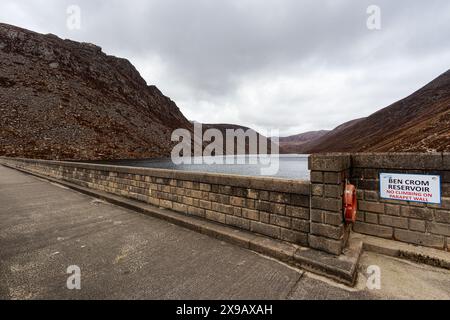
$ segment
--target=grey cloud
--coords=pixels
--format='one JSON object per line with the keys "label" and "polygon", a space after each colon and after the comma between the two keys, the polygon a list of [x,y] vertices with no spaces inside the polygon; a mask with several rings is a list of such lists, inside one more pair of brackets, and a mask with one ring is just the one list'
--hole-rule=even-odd
{"label": "grey cloud", "polygon": [[[207,122],[231,122],[259,128],[280,128],[282,134],[294,134],[301,130],[331,128],[345,121],[367,115],[406,95],[448,69],[450,58],[450,43],[446,40],[450,30],[450,5],[448,1],[328,0],[264,0],[156,0],[60,1],[56,0],[26,1],[2,0],[0,20],[46,33],[50,32],[66,38],[96,43],[103,47],[105,52],[126,57],[135,64],[149,83],[155,84],[178,103],[182,111],[192,119]],[[66,9],[69,4],[78,4],[82,10],[82,29],[77,32],[65,29]],[[371,3],[381,7],[382,27],[381,31],[369,31],[366,27],[366,9]]]}

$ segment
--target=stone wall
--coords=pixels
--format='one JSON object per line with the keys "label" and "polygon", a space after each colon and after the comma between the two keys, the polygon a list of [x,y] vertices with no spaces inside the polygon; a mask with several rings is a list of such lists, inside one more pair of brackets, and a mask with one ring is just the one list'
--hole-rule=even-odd
{"label": "stone wall", "polygon": [[253,178],[238,176],[142,168],[123,167],[66,162],[37,160],[0,158],[0,162],[9,166],[70,182],[75,184],[145,202],[155,206],[202,218],[304,246],[308,246],[308,235],[310,231],[310,185],[308,181],[288,180],[265,178]]}
{"label": "stone wall", "polygon": [[309,157],[309,168],[311,172],[311,230],[309,236],[309,243],[310,247],[336,254],[340,254],[346,244],[350,229],[345,225],[343,217],[343,203],[342,199],[345,183],[350,174],[351,158],[349,154],[334,154],[326,155],[316,154]]}
{"label": "stone wall", "polygon": [[[410,154],[356,154],[351,156],[352,160],[351,181],[357,186],[359,203],[358,220],[352,229],[356,232],[428,247],[448,250],[450,245],[450,154]],[[379,173],[431,174],[441,176],[441,205],[381,199],[379,189]]]}
{"label": "stone wall", "polygon": [[[134,199],[184,214],[199,217],[245,230],[338,255],[344,250],[351,227],[344,222],[342,197],[346,179],[356,185],[359,202],[357,221],[353,227],[353,231],[378,237],[445,250],[450,247],[450,154],[391,154],[318,154],[310,156],[311,181],[304,181],[212,174],[143,168],[138,168],[40,160],[0,158],[0,163],[56,178],[87,187]],[[379,192],[379,175],[381,173],[433,174],[441,176],[442,200],[440,205],[381,199]]]}

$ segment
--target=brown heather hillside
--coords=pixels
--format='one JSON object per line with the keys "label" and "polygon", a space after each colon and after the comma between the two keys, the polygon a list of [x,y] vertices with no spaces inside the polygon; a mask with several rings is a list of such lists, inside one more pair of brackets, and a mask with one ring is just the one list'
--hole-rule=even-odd
{"label": "brown heather hillside", "polygon": [[297,152],[309,153],[324,152],[361,152],[365,151],[378,152],[429,152],[433,151],[444,152],[450,152],[450,70],[406,98],[395,103],[375,113],[368,117],[347,122],[321,137],[305,144],[300,147]]}
{"label": "brown heather hillside", "polygon": [[302,150],[303,146],[309,142],[320,138],[330,131],[324,130],[319,131],[312,131],[304,133],[286,137],[280,137],[279,140],[280,149],[280,153],[285,154],[296,153],[300,153],[299,150]]}
{"label": "brown heather hillside", "polygon": [[172,148],[170,140],[172,131],[177,128],[191,128],[190,124],[180,111],[174,102],[164,95],[154,86],[148,86],[130,62],[124,59],[106,55],[95,45],[67,40],[63,40],[53,35],[43,35],[5,24],[0,25],[0,155],[23,157],[53,159],[106,159],[143,158],[168,156]]}

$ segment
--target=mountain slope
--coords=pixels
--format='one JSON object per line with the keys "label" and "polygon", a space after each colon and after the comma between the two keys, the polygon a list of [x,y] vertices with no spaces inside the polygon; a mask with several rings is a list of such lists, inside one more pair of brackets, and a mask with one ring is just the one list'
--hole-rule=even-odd
{"label": "mountain slope", "polygon": [[[261,134],[253,129],[244,126],[232,124],[202,124],[203,133],[210,129],[216,129],[221,132],[224,139],[224,152],[227,154],[233,154],[233,152],[226,150],[225,141],[227,134],[226,135],[227,130],[235,130],[233,131],[241,130],[245,133],[256,134],[257,142],[256,146],[252,146],[257,149],[257,153],[260,153],[259,144],[260,139],[267,139],[267,150],[263,150],[263,154],[271,152],[271,141]],[[250,146],[249,142],[250,142],[249,138],[245,138],[245,145],[242,144],[242,142],[235,138],[234,149],[234,154],[241,154],[240,150],[245,150],[245,154],[250,154]],[[208,143],[206,141],[206,146]]]}
{"label": "mountain slope", "polygon": [[319,131],[311,131],[299,134],[286,137],[280,137],[279,140],[281,142],[307,142],[312,140],[317,139],[322,136],[329,132],[328,130],[321,130]]}
{"label": "mountain slope", "polygon": [[308,142],[316,140],[322,137],[330,131],[327,130],[322,130],[318,131],[312,131],[304,133],[286,137],[279,137],[280,153],[282,154],[297,153],[301,153],[304,147]]}
{"label": "mountain slope", "polygon": [[422,88],[406,98],[395,103],[377,112],[366,118],[354,120],[338,127],[324,136],[305,145],[302,151],[306,153],[327,152],[361,152],[365,151],[382,152],[393,152],[398,151],[409,152],[450,151],[450,70],[449,70]]}
{"label": "mountain slope", "polygon": [[172,131],[177,128],[186,128],[191,129],[191,125],[174,103],[154,86],[149,86],[129,61],[106,55],[98,46],[61,39],[53,35],[43,35],[5,24],[0,24],[0,144],[0,155],[53,159],[77,159],[81,160],[160,157],[169,155],[172,145],[170,138]]}

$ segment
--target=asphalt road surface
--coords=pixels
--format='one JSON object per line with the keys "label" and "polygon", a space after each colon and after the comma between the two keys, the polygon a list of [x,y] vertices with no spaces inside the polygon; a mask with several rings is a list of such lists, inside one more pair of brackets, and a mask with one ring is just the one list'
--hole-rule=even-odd
{"label": "asphalt road surface", "polygon": [[[47,181],[4,167],[0,165],[0,299],[450,299],[450,271],[371,253],[364,253],[361,261],[359,279],[355,288],[349,288],[322,277],[300,270],[253,252],[148,216],[107,203]],[[380,286],[367,288],[368,266],[377,266],[380,271]],[[67,284],[76,284],[73,275],[76,268],[80,271],[80,289],[68,289]]]}

